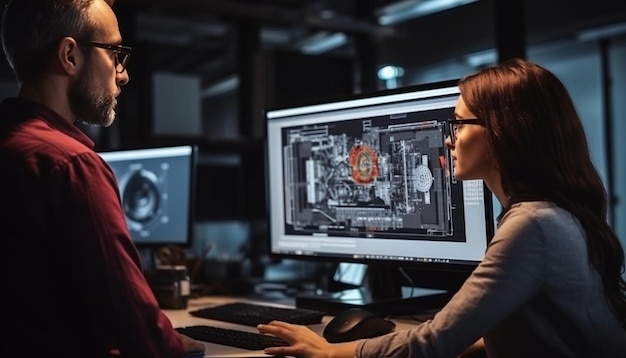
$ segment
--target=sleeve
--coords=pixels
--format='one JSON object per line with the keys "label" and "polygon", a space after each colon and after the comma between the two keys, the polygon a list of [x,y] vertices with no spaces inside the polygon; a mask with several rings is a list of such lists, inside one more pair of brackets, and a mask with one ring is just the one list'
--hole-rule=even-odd
{"label": "sleeve", "polygon": [[357,357],[429,357],[456,356],[461,353],[474,342],[486,334],[509,315],[518,309],[541,289],[545,281],[546,264],[545,253],[545,237],[540,227],[529,211],[522,209],[511,209],[487,249],[484,259],[448,303],[429,321],[423,323],[413,329],[397,332],[384,336],[363,341],[357,348]]}
{"label": "sleeve", "polygon": [[121,357],[184,357],[184,350],[180,337],[160,308],[142,272],[141,261],[127,229],[116,179],[110,167],[94,152],[76,155],[58,169],[55,187],[60,189],[54,194],[62,207],[70,211],[58,214],[72,219],[70,226],[59,229],[69,238],[72,279],[81,296],[77,297],[77,304],[87,304],[85,322],[93,332],[101,332],[107,346],[119,351]]}

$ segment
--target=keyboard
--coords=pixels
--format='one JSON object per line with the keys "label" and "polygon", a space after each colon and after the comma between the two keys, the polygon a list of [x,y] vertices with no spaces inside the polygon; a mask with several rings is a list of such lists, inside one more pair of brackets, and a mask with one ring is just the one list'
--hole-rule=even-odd
{"label": "keyboard", "polygon": [[266,324],[273,320],[277,320],[284,321],[289,323],[307,325],[321,323],[323,317],[325,313],[320,311],[301,308],[285,308],[242,302],[232,302],[198,309],[189,312],[192,316],[203,318],[245,325],[252,326],[256,326],[259,324]]}
{"label": "keyboard", "polygon": [[268,347],[285,346],[289,344],[282,339],[273,336],[250,332],[203,325],[196,325],[194,326],[175,328],[180,333],[197,340],[251,350],[262,350]]}

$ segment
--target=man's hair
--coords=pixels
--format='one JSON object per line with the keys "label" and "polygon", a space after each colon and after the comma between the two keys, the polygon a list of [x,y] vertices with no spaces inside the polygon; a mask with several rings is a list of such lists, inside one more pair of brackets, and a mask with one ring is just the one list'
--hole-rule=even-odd
{"label": "man's hair", "polygon": [[[43,74],[49,60],[60,40],[65,37],[73,37],[77,39],[90,39],[97,28],[97,22],[92,20],[88,13],[88,8],[95,0],[10,0],[5,8],[2,21],[1,36],[3,49],[7,60],[14,72],[19,83],[31,81],[40,78]],[[113,1],[106,1],[111,5]]]}
{"label": "man's hair", "polygon": [[583,125],[567,90],[556,76],[541,66],[519,59],[513,59],[464,78],[459,83],[461,94],[469,110],[484,121],[495,163],[500,172],[503,189],[512,202],[528,200],[542,200],[551,201],[575,215],[585,230],[589,259],[602,278],[606,297],[625,328],[626,326],[626,283],[621,275],[624,265],[624,252],[616,235],[607,222],[607,193],[590,157]]}

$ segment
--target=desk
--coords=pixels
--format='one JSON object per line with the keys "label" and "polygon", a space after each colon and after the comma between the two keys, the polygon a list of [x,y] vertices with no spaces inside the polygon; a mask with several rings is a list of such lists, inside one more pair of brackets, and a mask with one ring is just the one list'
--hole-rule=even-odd
{"label": "desk", "polygon": [[[190,300],[186,310],[164,310],[165,314],[168,316],[174,327],[179,327],[195,325],[207,325],[253,332],[258,333],[256,327],[247,326],[195,317],[189,314],[188,311],[197,309],[203,307],[216,305],[234,301],[246,301],[254,303],[273,305],[281,307],[293,307],[293,305],[280,303],[270,302],[257,299],[250,299],[239,297],[228,297],[210,296]],[[254,351],[216,344],[204,342],[206,349],[205,357],[269,357],[261,351]],[[415,326],[417,321],[392,319],[396,324],[396,330],[402,330]],[[326,325],[333,317],[331,316],[324,316],[322,323],[307,326],[321,335]]]}

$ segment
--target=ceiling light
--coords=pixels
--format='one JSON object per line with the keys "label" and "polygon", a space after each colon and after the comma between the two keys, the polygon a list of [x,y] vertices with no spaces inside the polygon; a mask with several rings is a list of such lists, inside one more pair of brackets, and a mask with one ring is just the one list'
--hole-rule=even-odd
{"label": "ceiling light", "polygon": [[379,69],[377,73],[378,78],[385,81],[385,85],[387,89],[397,88],[399,84],[399,78],[404,75],[404,70],[401,66],[387,65]]}
{"label": "ceiling light", "polygon": [[607,26],[586,30],[579,33],[577,37],[579,41],[590,41],[605,38],[617,36],[626,33],[626,22],[619,23]]}
{"label": "ceiling light", "polygon": [[406,0],[391,4],[382,8],[377,11],[379,25],[392,25],[419,17],[424,16],[456,7],[478,1],[479,0]]}
{"label": "ceiling light", "polygon": [[404,70],[403,68],[398,66],[387,65],[381,68],[380,68],[377,74],[379,79],[384,80],[394,79],[400,77],[404,74]]}
{"label": "ceiling light", "polygon": [[300,51],[305,54],[314,55],[320,54],[337,48],[342,46],[346,44],[348,40],[346,35],[340,31],[336,33],[329,34],[325,33],[319,33],[309,38],[303,42],[300,46]]}
{"label": "ceiling light", "polygon": [[202,89],[202,93],[201,94],[203,98],[207,98],[216,96],[231,92],[237,89],[239,84],[239,79],[237,75],[233,75],[224,79]]}
{"label": "ceiling light", "polygon": [[486,65],[495,64],[497,61],[497,53],[495,49],[490,49],[483,51],[477,52],[464,56],[465,62],[470,66],[474,68],[478,68],[482,67]]}

